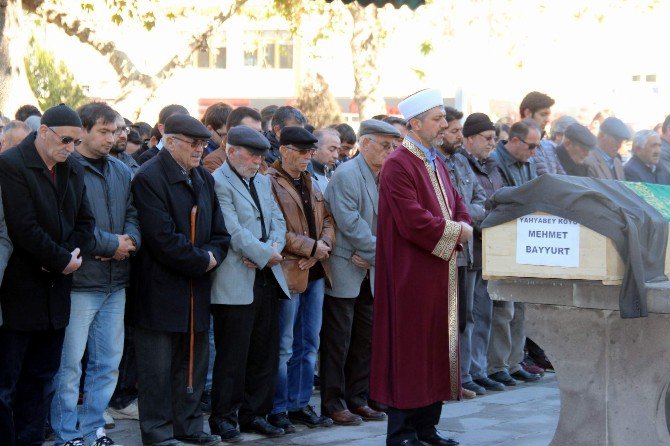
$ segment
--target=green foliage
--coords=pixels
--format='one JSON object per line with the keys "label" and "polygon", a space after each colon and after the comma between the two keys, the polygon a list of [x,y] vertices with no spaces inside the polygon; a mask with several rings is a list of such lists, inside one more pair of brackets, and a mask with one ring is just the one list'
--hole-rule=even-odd
{"label": "green foliage", "polygon": [[[124,20],[128,19],[142,23],[145,29],[150,30],[156,26],[156,16],[154,12],[155,8],[158,7],[159,0],[103,0],[104,7],[110,12],[110,18],[113,23],[118,26],[124,23]],[[96,8],[96,3],[100,3],[101,0],[95,1],[82,1],[80,5],[82,12],[93,14]],[[173,21],[177,15],[172,11],[164,13],[164,16]]]}
{"label": "green foliage", "polygon": [[82,88],[75,80],[73,75],[63,61],[57,62],[51,53],[38,45],[33,38],[30,42],[30,49],[29,54],[24,60],[29,84],[39,103],[39,108],[45,110],[60,103],[64,103],[73,108],[80,106],[89,101]]}
{"label": "green foliage", "polygon": [[420,44],[420,51],[423,56],[427,56],[431,53],[433,52],[434,48],[431,42],[427,40]]}

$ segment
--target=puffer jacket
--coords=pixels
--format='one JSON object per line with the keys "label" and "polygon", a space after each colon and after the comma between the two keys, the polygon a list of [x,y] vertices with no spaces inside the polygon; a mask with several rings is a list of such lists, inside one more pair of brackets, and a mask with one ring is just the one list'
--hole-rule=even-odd
{"label": "puffer jacket", "polygon": [[130,259],[119,261],[115,260],[101,261],[95,257],[111,258],[118,247],[117,234],[128,234],[134,241],[139,250],[141,241],[137,212],[133,204],[131,189],[132,171],[121,160],[107,155],[102,173],[76,151],[71,157],[80,163],[84,169],[84,181],[88,200],[95,219],[94,237],[96,242],[93,252],[84,255],[81,267],[73,275],[72,289],[76,291],[113,292],[127,287],[130,282]]}
{"label": "puffer jacket", "polygon": [[[281,163],[278,159],[267,171],[272,183],[273,192],[286,221],[286,244],[282,253],[285,258],[281,265],[291,293],[303,293],[308,286],[309,270],[301,270],[298,265],[300,259],[310,257],[317,240],[310,237],[308,224],[300,195],[293,185],[285,175],[281,173]],[[333,249],[335,242],[335,222],[326,207],[323,195],[313,184],[309,172],[302,172],[303,179],[310,193],[313,212],[318,239],[323,241]],[[326,287],[330,287],[331,272],[328,259],[320,261],[325,273]]]}

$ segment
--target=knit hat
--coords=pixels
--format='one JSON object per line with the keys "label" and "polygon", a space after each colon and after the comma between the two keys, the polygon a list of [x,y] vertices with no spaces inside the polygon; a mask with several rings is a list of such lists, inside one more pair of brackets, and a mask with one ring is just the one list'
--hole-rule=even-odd
{"label": "knit hat", "polygon": [[472,136],[480,133],[484,131],[495,130],[495,126],[487,115],[483,113],[473,113],[467,117],[463,125],[462,133],[464,137]]}
{"label": "knit hat", "polygon": [[74,110],[62,103],[53,107],[52,107],[45,111],[41,119],[41,124],[45,125],[48,127],[65,127],[65,126],[82,128],[83,126],[80,117]]}

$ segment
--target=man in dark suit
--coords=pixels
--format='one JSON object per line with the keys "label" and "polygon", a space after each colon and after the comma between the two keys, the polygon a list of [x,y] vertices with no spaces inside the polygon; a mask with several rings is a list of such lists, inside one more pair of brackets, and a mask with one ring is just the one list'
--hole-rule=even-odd
{"label": "man in dark suit", "polygon": [[642,130],[635,133],[633,139],[632,150],[633,154],[623,167],[625,174],[627,180],[631,181],[670,185],[670,172],[664,163],[660,163],[661,157],[661,139],[657,133],[651,130]]}
{"label": "man in dark suit", "polygon": [[187,115],[177,114],[166,119],[163,136],[165,147],[137,173],[132,182],[133,196],[138,213],[142,238],[145,244],[138,256],[135,271],[136,293],[131,312],[134,316],[139,398],[140,425],[144,444],[177,445],[184,443],[214,445],[220,441],[220,437],[203,433],[203,419],[199,404],[205,384],[208,360],[208,331],[210,323],[210,278],[208,273],[225,258],[230,240],[214,190],[214,179],[199,164],[210,134],[201,122]]}
{"label": "man in dark suit", "polygon": [[75,145],[81,144],[82,124],[76,112],[62,104],[45,111],[39,129],[0,157],[0,181],[5,208],[11,210],[6,215],[8,233],[14,244],[14,251],[8,263],[0,294],[4,324],[0,331],[0,445],[42,444],[47,411],[46,391],[59,367],[65,331],[70,315],[70,292],[73,272],[81,266],[81,254],[90,252],[94,245],[94,219],[85,195],[84,173],[80,164],[69,159]]}

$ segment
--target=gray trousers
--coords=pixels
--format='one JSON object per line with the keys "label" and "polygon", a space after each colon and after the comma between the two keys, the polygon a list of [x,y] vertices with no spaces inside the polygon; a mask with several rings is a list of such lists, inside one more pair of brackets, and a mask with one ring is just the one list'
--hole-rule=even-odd
{"label": "gray trousers", "polygon": [[525,333],[524,329],[525,309],[525,303],[502,301],[493,301],[493,307],[490,342],[488,352],[488,373],[491,374],[499,371],[506,370],[510,373],[514,373],[521,368],[520,363],[524,357]]}
{"label": "gray trousers", "polygon": [[462,384],[472,381],[470,374],[471,352],[472,346],[471,339],[475,322],[473,312],[474,297],[477,274],[477,270],[472,270],[465,267],[459,267],[459,307],[460,305],[459,317],[463,318],[459,326],[463,328],[460,333],[459,343],[460,363]]}
{"label": "gray trousers", "polygon": [[140,423],[141,433],[143,443],[157,443],[176,437],[193,435],[203,431],[203,415],[200,409],[200,400],[205,385],[209,355],[208,331],[195,333],[194,352],[194,360],[193,393],[187,394],[189,346],[189,334],[158,331],[135,327],[135,347],[137,362]]}
{"label": "gray trousers", "polygon": [[464,383],[466,378],[475,379],[485,378],[488,373],[488,364],[487,355],[489,344],[491,329],[493,304],[487,290],[487,281],[482,278],[482,271],[476,269],[476,280],[473,301],[473,323],[470,338],[470,353],[469,376],[463,375]]}

